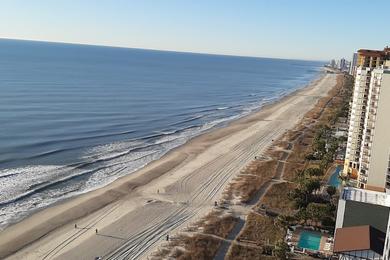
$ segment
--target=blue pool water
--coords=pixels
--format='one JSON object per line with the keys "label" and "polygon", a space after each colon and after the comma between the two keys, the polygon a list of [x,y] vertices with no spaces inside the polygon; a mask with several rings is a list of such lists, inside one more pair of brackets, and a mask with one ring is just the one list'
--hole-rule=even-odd
{"label": "blue pool water", "polygon": [[340,184],[340,181],[338,177],[340,172],[342,168],[341,166],[337,166],[334,172],[331,176],[328,182],[328,184],[335,187],[336,188],[338,188]]}
{"label": "blue pool water", "polygon": [[298,245],[301,249],[302,248],[313,250],[319,250],[321,237],[321,234],[313,232],[305,231],[303,231],[300,236],[299,242]]}

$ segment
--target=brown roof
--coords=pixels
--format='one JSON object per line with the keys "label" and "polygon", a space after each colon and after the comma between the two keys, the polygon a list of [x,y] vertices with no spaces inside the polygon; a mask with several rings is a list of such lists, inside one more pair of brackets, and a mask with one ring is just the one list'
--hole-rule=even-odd
{"label": "brown roof", "polygon": [[358,52],[361,55],[365,56],[380,57],[385,55],[385,52],[381,50],[373,50],[363,49],[359,49]]}
{"label": "brown roof", "polygon": [[352,251],[363,250],[371,250],[381,255],[383,254],[383,251],[385,239],[385,234],[369,225],[363,226],[358,226],[339,228],[336,230],[336,234],[334,242],[334,252],[337,253]]}

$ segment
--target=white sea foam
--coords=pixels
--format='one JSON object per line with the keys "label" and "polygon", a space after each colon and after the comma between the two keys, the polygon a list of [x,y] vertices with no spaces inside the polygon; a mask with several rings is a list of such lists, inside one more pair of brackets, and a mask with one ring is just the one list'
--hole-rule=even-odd
{"label": "white sea foam", "polygon": [[230,107],[224,106],[226,107],[218,107],[217,110],[225,110],[229,108]]}
{"label": "white sea foam", "polygon": [[63,178],[68,178],[70,172],[72,175],[76,175],[80,172],[78,170],[63,166],[47,165],[40,165],[36,166],[29,166],[11,169],[0,170],[0,176],[7,176],[0,178],[0,203],[5,203],[9,201],[30,193],[39,188],[43,185],[47,184],[51,182],[60,180]]}

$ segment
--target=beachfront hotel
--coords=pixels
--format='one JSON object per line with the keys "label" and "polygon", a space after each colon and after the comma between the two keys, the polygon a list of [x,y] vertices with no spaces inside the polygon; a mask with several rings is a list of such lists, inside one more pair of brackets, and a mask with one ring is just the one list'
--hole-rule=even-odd
{"label": "beachfront hotel", "polygon": [[361,188],[365,188],[380,191],[385,191],[385,189],[390,189],[390,136],[388,131],[390,127],[389,113],[390,109],[390,61],[388,61],[380,68],[374,69],[371,74],[370,87],[367,102],[362,139],[359,162],[360,166],[359,170],[358,185]]}
{"label": "beachfront hotel", "polygon": [[[386,47],[383,51],[362,49],[357,51],[356,66],[351,69],[354,71],[355,81],[349,121],[348,138],[343,171],[343,175],[349,175],[352,179],[356,180],[356,184],[363,188],[367,180],[364,178],[368,177],[362,175],[367,173],[366,167],[362,172],[361,181],[360,183],[358,176],[360,172],[361,152],[367,152],[367,150],[363,151],[362,146],[367,143],[363,142],[364,133],[368,133],[373,130],[367,124],[367,115],[369,107],[369,98],[372,87],[371,80],[372,71],[376,68],[384,67],[385,61],[390,59],[390,48]],[[385,81],[384,84],[388,84]]]}
{"label": "beachfront hotel", "polygon": [[[349,183],[353,186],[344,188],[339,199],[335,230],[334,253],[338,254],[340,259],[390,259],[390,136],[387,131],[390,127],[390,121],[387,114],[390,110],[390,64],[389,57],[385,55],[378,56],[378,51],[366,51],[362,53],[370,53],[370,57],[358,56],[353,95],[350,114],[350,121],[346,154],[343,173],[348,175],[354,180]],[[386,48],[382,53],[390,49]]]}
{"label": "beachfront hotel", "polygon": [[371,68],[358,68],[357,70],[354,87],[352,104],[350,114],[350,119],[348,134],[348,138],[344,166],[344,174],[347,175],[348,174],[353,179],[357,179],[358,175],[360,153],[362,140],[365,116],[365,112],[367,105],[367,98],[369,91]]}
{"label": "beachfront hotel", "polygon": [[360,67],[369,67],[371,68],[376,67],[380,67],[388,57],[388,56],[390,52],[390,48],[385,46],[384,50],[372,50],[362,49],[358,50],[357,55],[357,66]]}

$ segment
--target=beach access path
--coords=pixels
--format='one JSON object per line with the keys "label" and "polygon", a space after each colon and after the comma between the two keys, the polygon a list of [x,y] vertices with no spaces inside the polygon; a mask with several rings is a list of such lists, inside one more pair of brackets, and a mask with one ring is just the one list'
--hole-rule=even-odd
{"label": "beach access path", "polygon": [[93,259],[98,256],[108,259],[144,259],[164,241],[167,233],[172,235],[209,213],[214,206],[214,202],[219,200],[225,187],[248,163],[261,154],[288,129],[293,128],[311,108],[335,86],[337,74],[326,74],[310,85],[283,98],[278,102],[266,106],[259,111],[233,122],[225,127],[211,131],[193,139],[140,170],[122,178],[105,187],[82,195],[39,212],[8,228],[0,233],[0,259],[6,256],[10,259]]}

